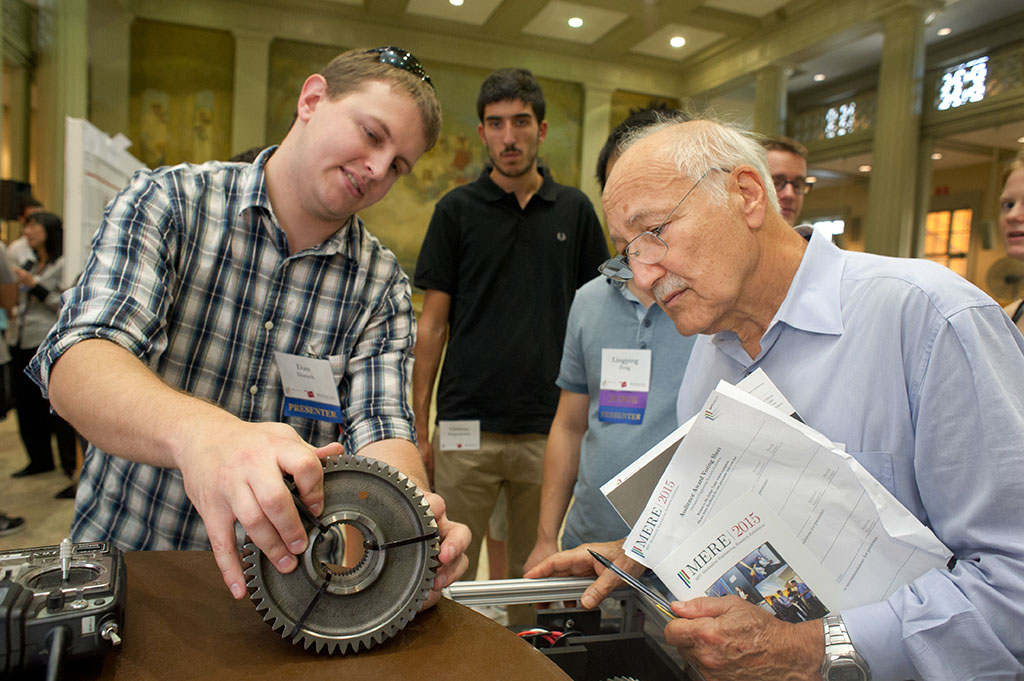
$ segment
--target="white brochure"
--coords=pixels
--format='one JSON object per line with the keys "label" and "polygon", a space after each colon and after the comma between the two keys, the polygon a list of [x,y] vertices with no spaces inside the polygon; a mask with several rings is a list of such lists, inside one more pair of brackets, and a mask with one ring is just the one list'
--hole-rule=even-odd
{"label": "white brochure", "polygon": [[813,429],[723,381],[712,393],[667,467],[643,513],[624,544],[627,555],[655,569],[724,508],[747,492],[756,492],[843,589],[860,589],[873,595],[867,602],[878,600],[867,585],[882,580],[888,593],[934,567],[944,568],[952,553],[854,459]]}
{"label": "white brochure", "polygon": [[[748,491],[726,506],[655,568],[656,573],[677,600],[688,600],[694,597],[736,595],[788,621],[803,621],[822,617],[829,612],[854,605],[857,597],[849,594],[815,558],[808,549],[758,494]],[[879,601],[883,594],[871,593],[869,597]]]}
{"label": "white brochure", "polygon": [[[626,523],[631,527],[635,525],[643,513],[647,500],[653,493],[676,449],[695,421],[695,416],[675,430],[603,485],[600,490]],[[793,407],[770,380],[762,369],[758,369],[738,383],[737,387],[785,413],[798,418]]]}

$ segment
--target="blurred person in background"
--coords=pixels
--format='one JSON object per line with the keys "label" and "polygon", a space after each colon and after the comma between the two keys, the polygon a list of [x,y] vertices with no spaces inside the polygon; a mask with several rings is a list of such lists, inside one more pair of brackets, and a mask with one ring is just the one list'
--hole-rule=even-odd
{"label": "blurred person in background", "polygon": [[51,439],[56,434],[62,469],[70,476],[74,474],[76,463],[75,431],[64,419],[52,412],[48,402],[24,371],[40,344],[57,320],[62,290],[63,262],[62,252],[63,230],[61,218],[51,213],[37,212],[27,218],[24,234],[32,251],[32,257],[13,269],[19,284],[15,329],[11,345],[12,365],[12,386],[21,438],[29,458],[29,464],[11,477],[23,477],[55,470]]}
{"label": "blurred person in background", "polygon": [[[999,201],[999,227],[1008,256],[1020,260],[1024,260],[1024,149],[1021,149],[1014,160],[1009,164],[1004,175],[1004,185]],[[1019,330],[1024,334],[1024,299],[1018,299],[1004,308]]]}

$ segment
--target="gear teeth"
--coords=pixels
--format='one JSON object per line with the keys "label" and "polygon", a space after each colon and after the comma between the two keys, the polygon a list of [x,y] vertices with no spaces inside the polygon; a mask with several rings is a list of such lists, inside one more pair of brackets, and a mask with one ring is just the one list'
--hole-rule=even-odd
{"label": "gear teeth", "polygon": [[[412,576],[413,593],[403,610],[367,633],[349,638],[339,638],[338,633],[319,633],[301,627],[298,634],[290,639],[293,645],[302,645],[305,650],[314,649],[317,653],[338,654],[357,653],[383,643],[393,637],[411,621],[428,597],[439,565],[439,538],[425,543],[426,554],[422,572]],[[418,518],[424,533],[438,528],[426,497],[404,473],[382,461],[356,455],[338,455],[321,460],[326,475],[349,472],[365,472],[389,482],[400,491]],[[247,589],[258,614],[270,625],[272,631],[279,631],[282,638],[287,638],[294,625],[278,608],[276,599],[267,589],[262,577],[260,550],[250,541],[243,546],[243,572],[246,576]],[[327,594],[324,598],[342,598],[346,597]],[[330,499],[325,499],[325,507],[330,508]]]}

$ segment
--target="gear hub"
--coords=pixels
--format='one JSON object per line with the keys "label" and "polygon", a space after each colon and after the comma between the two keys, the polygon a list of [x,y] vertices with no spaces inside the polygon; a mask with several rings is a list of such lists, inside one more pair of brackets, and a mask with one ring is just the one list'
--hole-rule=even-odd
{"label": "gear hub", "polygon": [[280,574],[251,540],[245,544],[243,557],[250,599],[272,628],[294,644],[332,654],[355,653],[386,641],[407,625],[426,600],[435,576],[440,542],[434,517],[424,496],[406,476],[385,463],[365,457],[348,455],[324,458],[324,511],[317,519],[296,499],[309,539],[306,551],[299,558],[299,567],[287,574]]}

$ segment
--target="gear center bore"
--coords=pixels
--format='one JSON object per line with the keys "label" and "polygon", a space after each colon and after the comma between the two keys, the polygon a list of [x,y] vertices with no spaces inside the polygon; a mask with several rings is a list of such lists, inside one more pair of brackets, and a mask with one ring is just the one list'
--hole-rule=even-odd
{"label": "gear center bore", "polygon": [[384,551],[364,549],[364,542],[379,546],[385,542],[376,523],[358,511],[337,511],[321,517],[320,523],[327,531],[322,533],[319,527],[313,527],[310,532],[308,546],[302,557],[302,564],[309,578],[315,583],[323,583],[329,569],[332,575],[326,592],[337,595],[351,594],[364,590],[374,582],[384,567]]}

